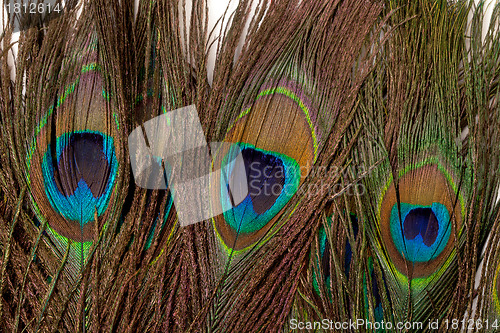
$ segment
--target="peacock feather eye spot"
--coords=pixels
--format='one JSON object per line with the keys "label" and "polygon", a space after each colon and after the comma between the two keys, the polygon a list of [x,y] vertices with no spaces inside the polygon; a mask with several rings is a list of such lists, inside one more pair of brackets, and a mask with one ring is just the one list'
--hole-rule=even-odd
{"label": "peacock feather eye spot", "polygon": [[[400,171],[397,189],[393,178],[389,178],[385,188],[380,197],[377,217],[380,224],[380,233],[388,255],[381,258],[384,264],[392,265],[400,274],[400,278],[425,279],[441,274],[443,266],[448,266],[453,255],[453,250],[456,245],[456,237],[450,237],[461,230],[464,213],[464,203],[462,195],[458,190],[452,173],[442,165],[430,159],[413,166],[409,166],[404,170]],[[421,285],[415,284],[419,289]]]}
{"label": "peacock feather eye spot", "polygon": [[239,147],[232,152],[229,148],[218,149],[213,165],[213,171],[218,173],[214,176],[212,205],[214,212],[224,212],[214,217],[213,221],[218,235],[223,243],[226,250],[242,251],[277,232],[287,220],[285,216],[279,215],[290,202],[307,175],[301,175],[301,170],[308,170],[315,162],[322,133],[316,125],[317,111],[312,104],[302,86],[291,80],[285,79],[277,81],[272,77],[261,85],[254,101],[246,101],[240,113],[228,129],[222,142]]}
{"label": "peacock feather eye spot", "polygon": [[406,203],[400,203],[402,224],[400,223],[398,211],[398,205],[394,204],[391,213],[391,233],[394,244],[399,252],[408,260],[415,263],[422,262],[427,262],[436,258],[444,249],[448,242],[451,231],[449,213],[446,207],[439,203],[434,203],[430,206],[425,206],[413,205]]}

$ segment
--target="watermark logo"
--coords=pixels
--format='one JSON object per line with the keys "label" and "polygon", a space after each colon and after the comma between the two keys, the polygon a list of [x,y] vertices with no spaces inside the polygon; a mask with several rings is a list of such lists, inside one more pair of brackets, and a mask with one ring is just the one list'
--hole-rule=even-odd
{"label": "watermark logo", "polygon": [[50,21],[59,17],[65,12],[74,9],[77,4],[77,0],[8,0],[3,2],[5,11],[9,20],[9,24],[13,28],[13,32],[18,32],[21,30],[25,30],[38,25],[46,24]]}
{"label": "watermark logo", "polygon": [[227,161],[221,170],[212,171],[212,161],[195,105],[190,105],[185,107],[171,111],[146,122],[143,126],[135,128],[129,136],[128,141],[132,169],[135,181],[138,186],[148,189],[170,189],[181,226],[185,226],[205,220],[223,213],[223,207],[211,203],[210,185],[216,183],[220,184],[221,200],[227,200],[235,206],[242,202],[248,194],[247,178],[244,161],[239,147],[235,144],[214,142],[210,144],[212,151],[227,150],[231,152],[231,159]]}

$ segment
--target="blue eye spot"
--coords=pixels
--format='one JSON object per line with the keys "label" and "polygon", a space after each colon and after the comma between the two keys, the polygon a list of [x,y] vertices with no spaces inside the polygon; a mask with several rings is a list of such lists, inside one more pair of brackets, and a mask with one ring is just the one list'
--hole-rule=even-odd
{"label": "blue eye spot", "polygon": [[398,207],[395,203],[391,211],[391,234],[394,244],[399,252],[403,256],[409,261],[416,263],[430,261],[436,258],[444,249],[449,239],[451,231],[450,217],[447,208],[443,205],[436,202],[429,206],[414,205],[406,203],[401,203],[401,223],[399,219]]}

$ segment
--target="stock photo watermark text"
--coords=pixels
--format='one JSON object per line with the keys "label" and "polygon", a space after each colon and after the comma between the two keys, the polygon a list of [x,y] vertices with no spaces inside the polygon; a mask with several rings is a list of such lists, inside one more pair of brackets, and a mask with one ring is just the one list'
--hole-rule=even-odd
{"label": "stock photo watermark text", "polygon": [[445,330],[450,332],[457,331],[475,331],[484,329],[489,330],[496,330],[500,329],[500,320],[495,320],[491,321],[478,319],[477,320],[469,319],[430,319],[424,322],[418,321],[401,321],[397,322],[385,321],[372,321],[365,319],[359,319],[344,321],[335,321],[328,319],[324,319],[320,321],[300,321],[296,319],[292,319],[289,323],[291,329],[300,331],[303,330],[322,330],[343,331],[347,332],[381,330],[388,331],[392,330],[396,332],[402,331],[439,330]]}

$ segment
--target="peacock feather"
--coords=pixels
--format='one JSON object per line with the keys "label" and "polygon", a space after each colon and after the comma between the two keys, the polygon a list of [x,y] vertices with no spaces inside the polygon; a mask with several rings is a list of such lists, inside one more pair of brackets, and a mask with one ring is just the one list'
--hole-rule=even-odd
{"label": "peacock feather", "polygon": [[[90,56],[82,57],[84,61],[80,72],[58,90],[62,92],[55,97],[56,103],[48,107],[46,113],[41,116],[34,131],[32,143],[27,153],[27,181],[31,193],[35,212],[40,221],[47,221],[48,225],[46,231],[54,242],[61,242],[56,246],[65,249],[72,239],[80,254],[82,262],[87,255],[90,245],[94,238],[96,220],[100,217],[105,221],[108,217],[115,195],[117,178],[119,174],[119,153],[115,146],[115,139],[118,135],[117,131],[119,126],[114,120],[116,113],[106,106],[109,93],[105,87],[99,65],[95,56],[97,45],[90,42],[89,49],[82,52],[90,52]],[[74,67],[68,64],[61,69],[67,67]]]}
{"label": "peacock feather", "polygon": [[[358,217],[364,222],[371,247],[381,266],[388,289],[389,309],[395,320],[421,322],[436,318],[456,319],[471,310],[472,300],[464,302],[465,297],[472,291],[480,252],[486,242],[485,231],[491,228],[497,210],[494,199],[497,188],[494,172],[498,167],[498,153],[490,153],[490,162],[482,164],[482,142],[488,146],[497,144],[495,132],[497,110],[489,108],[487,95],[473,93],[477,73],[469,74],[469,59],[473,58],[464,37],[467,30],[468,4],[463,2],[419,1],[406,6],[396,1],[390,2],[391,8],[403,8],[391,17],[392,25],[402,22],[394,31],[384,50],[385,59],[368,80],[360,102],[360,122],[366,125],[367,136],[355,150],[357,164],[371,166],[378,160],[382,163],[363,179],[367,192],[360,200]],[[491,123],[478,125],[476,121],[478,117],[492,118]],[[461,135],[466,127],[469,131],[467,136]],[[405,22],[403,17],[412,18]]]}
{"label": "peacock feather", "polygon": [[[318,144],[315,125],[316,121],[314,111],[304,97],[283,83],[273,85],[272,88],[262,87],[253,105],[244,109],[230,128],[223,140],[238,146],[243,158],[249,193],[241,203],[235,206],[226,198],[220,200],[224,215],[214,218],[215,230],[226,247],[237,251],[253,245],[269,230],[273,220],[297,191],[314,162]],[[219,151],[216,156],[222,156],[220,163],[217,159],[214,165],[214,170],[224,170],[222,166],[227,165],[235,149],[225,149],[229,151]],[[275,131],[281,127],[284,131]],[[214,195],[215,201],[219,197]]]}
{"label": "peacock feather", "polygon": [[[213,327],[223,331],[274,330],[286,323],[293,299],[288,291],[296,289],[298,280],[303,268],[302,262],[307,258],[312,235],[319,225],[320,202],[330,194],[325,187],[340,176],[324,172],[330,164],[341,168],[347,155],[342,153],[341,146],[349,147],[350,140],[343,141],[342,136],[352,119],[353,99],[371,63],[361,55],[361,48],[381,8],[379,4],[343,3],[325,5],[309,2],[283,4],[278,2],[270,5],[267,18],[273,25],[273,29],[252,26],[234,71],[229,77],[229,83],[224,85],[217,80],[228,78],[214,76],[213,88],[228,87],[214,94],[218,123],[211,131],[216,138],[239,148],[215,151],[214,170],[220,170],[236,151],[241,151],[247,176],[248,196],[238,204],[222,200],[221,206],[231,208],[213,219],[214,245],[216,249],[214,269],[218,288],[212,297]],[[336,31],[346,28],[358,15],[367,23],[358,32],[344,30],[351,47],[346,49]],[[216,205],[223,188],[217,182],[211,190]],[[229,34],[223,45],[234,45]],[[226,55],[223,49],[219,54],[222,62]],[[315,26],[316,21],[326,22],[324,26]],[[329,44],[324,50],[318,45]]]}

